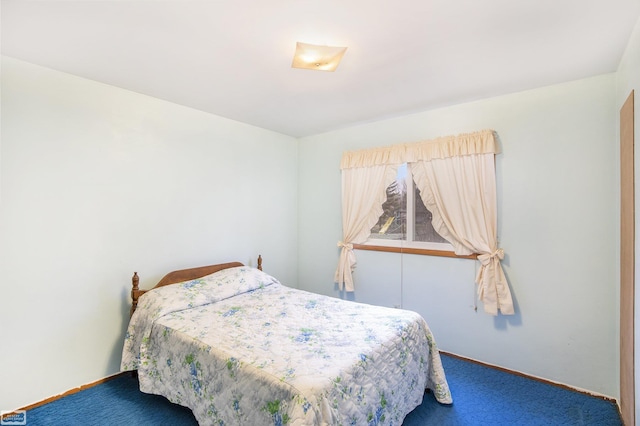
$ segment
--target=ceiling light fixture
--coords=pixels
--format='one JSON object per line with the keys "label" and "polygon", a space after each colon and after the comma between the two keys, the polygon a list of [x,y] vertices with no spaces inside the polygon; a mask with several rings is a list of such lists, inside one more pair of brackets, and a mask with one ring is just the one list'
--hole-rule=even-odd
{"label": "ceiling light fixture", "polygon": [[348,47],[341,47],[323,46],[297,42],[292,67],[296,68],[326,71],[335,71]]}

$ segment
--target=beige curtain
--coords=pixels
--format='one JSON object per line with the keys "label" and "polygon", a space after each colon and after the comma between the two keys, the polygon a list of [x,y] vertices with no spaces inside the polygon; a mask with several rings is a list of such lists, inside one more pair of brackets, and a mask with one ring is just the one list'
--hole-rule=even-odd
{"label": "beige curtain", "polygon": [[433,214],[432,223],[435,230],[453,245],[456,254],[463,255],[478,253],[480,265],[476,279],[479,299],[483,302],[485,311],[496,316],[499,310],[502,314],[509,315],[514,313],[512,298],[500,261],[504,256],[504,252],[497,244],[497,210],[494,153],[479,153],[410,163],[410,169],[425,205]]}
{"label": "beige curtain", "polygon": [[[476,279],[479,297],[486,312],[496,315],[499,311],[503,314],[514,314],[510,291],[500,262],[504,256],[503,250],[497,246],[497,212],[495,170],[495,154],[499,152],[494,132],[490,130],[445,137],[429,141],[344,153],[341,164],[343,176],[343,224],[344,236],[338,269],[336,273],[336,282],[343,283],[346,290],[353,291],[352,270],[356,263],[351,244],[363,242],[368,238],[370,230],[382,212],[381,204],[385,201],[386,188],[395,178],[397,165],[407,162],[426,206],[432,212],[434,229],[452,244],[457,254],[463,255],[477,253],[480,266]],[[394,168],[377,172],[381,177],[370,186],[366,181],[368,170],[390,165]]]}
{"label": "beige curtain", "polygon": [[342,207],[343,239],[338,244],[341,249],[338,265],[335,275],[335,281],[341,290],[354,291],[354,285],[352,273],[356,263],[356,259],[353,249],[353,245],[365,242],[370,235],[370,231],[383,212],[382,205],[386,200],[386,189],[395,179],[398,165],[390,165],[382,164],[356,168],[347,168],[342,170]]}

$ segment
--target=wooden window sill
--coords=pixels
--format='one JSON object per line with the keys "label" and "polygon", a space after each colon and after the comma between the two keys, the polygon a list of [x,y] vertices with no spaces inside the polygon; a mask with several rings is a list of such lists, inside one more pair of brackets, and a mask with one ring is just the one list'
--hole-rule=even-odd
{"label": "wooden window sill", "polygon": [[477,259],[478,254],[464,255],[457,255],[451,251],[437,250],[413,248],[392,247],[384,246],[371,245],[357,244],[353,244],[353,248],[359,250],[365,250],[387,252],[401,253],[423,255],[469,259]]}

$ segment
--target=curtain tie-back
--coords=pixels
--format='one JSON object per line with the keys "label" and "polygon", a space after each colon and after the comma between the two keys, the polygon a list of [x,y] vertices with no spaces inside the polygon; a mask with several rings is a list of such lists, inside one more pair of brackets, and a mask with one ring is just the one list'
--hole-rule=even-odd
{"label": "curtain tie-back", "polygon": [[497,248],[494,252],[485,254],[478,255],[478,259],[482,264],[483,265],[488,265],[492,259],[497,258],[500,260],[504,259],[504,250],[501,248]]}
{"label": "curtain tie-back", "polygon": [[348,250],[353,250],[353,244],[349,243],[344,243],[343,241],[339,241],[337,244],[338,247],[344,248]]}

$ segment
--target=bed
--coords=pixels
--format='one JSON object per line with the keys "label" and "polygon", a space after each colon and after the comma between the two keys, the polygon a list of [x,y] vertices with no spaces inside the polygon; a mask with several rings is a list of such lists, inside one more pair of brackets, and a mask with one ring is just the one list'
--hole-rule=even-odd
{"label": "bed", "polygon": [[400,425],[407,414],[421,404],[423,397],[435,397],[441,404],[451,404],[452,400],[435,340],[424,319],[415,312],[352,302],[287,287],[271,276],[262,271],[260,258],[257,269],[235,262],[170,272],[150,291],[139,290],[137,272],[133,278],[131,317],[124,342],[121,371],[137,370],[141,392],[162,395],[173,402],[190,408],[200,424],[235,425]]}

